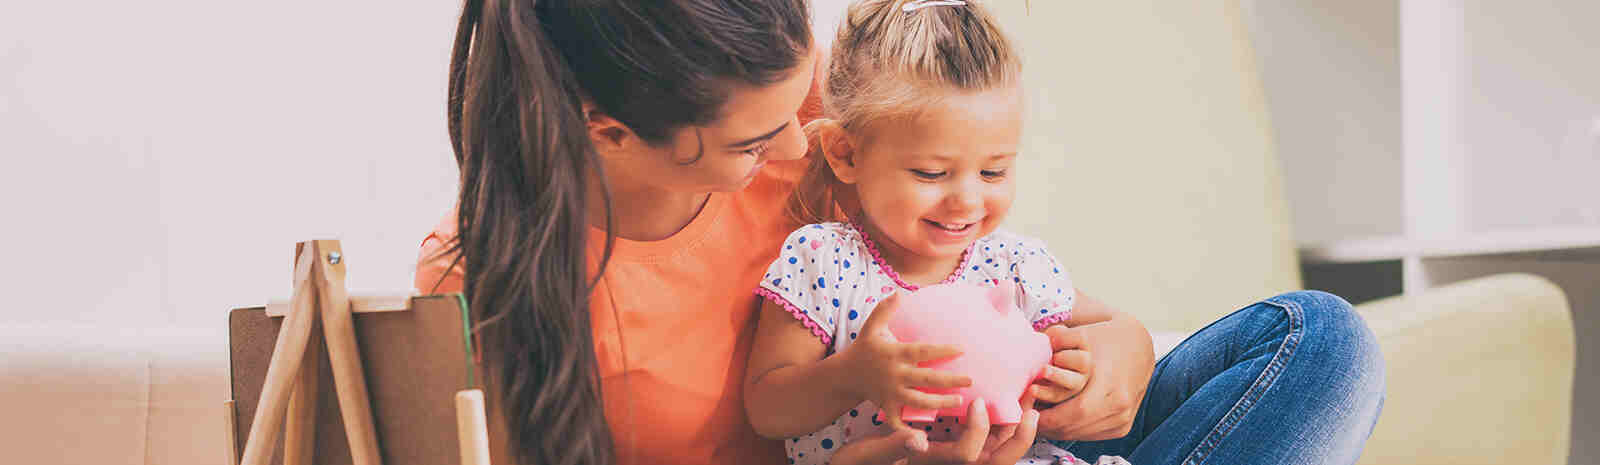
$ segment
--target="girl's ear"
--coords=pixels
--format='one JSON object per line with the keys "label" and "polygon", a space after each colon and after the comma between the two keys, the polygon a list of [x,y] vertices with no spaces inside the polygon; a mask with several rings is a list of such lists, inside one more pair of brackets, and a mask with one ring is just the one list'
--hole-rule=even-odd
{"label": "girl's ear", "polygon": [[822,153],[837,179],[841,182],[847,184],[853,184],[857,181],[856,146],[850,135],[837,121],[826,119],[819,119],[814,123],[819,125],[819,145]]}

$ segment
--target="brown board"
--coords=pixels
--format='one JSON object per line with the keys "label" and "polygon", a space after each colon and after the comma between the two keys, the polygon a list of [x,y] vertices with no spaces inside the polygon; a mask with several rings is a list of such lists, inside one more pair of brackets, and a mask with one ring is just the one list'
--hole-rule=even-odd
{"label": "brown board", "polygon": [[[384,465],[438,465],[459,463],[454,396],[458,391],[477,387],[469,335],[470,321],[464,301],[458,294],[413,297],[409,310],[354,313],[353,318],[356,337],[371,403],[379,447]],[[231,391],[234,402],[235,452],[244,450],[282,318],[268,316],[264,307],[234,309],[229,316]],[[315,427],[316,465],[343,465],[352,463],[330,367],[325,350],[320,355],[319,393]],[[274,447],[272,465],[282,464],[282,433]],[[312,336],[321,341],[320,324]]]}

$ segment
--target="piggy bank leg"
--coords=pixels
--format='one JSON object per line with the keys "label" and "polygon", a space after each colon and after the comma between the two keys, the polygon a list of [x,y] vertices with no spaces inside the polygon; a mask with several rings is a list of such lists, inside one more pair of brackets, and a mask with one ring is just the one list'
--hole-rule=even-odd
{"label": "piggy bank leg", "polygon": [[903,420],[907,422],[934,422],[937,415],[937,410],[933,409],[927,409],[908,407],[904,407],[902,411]]}

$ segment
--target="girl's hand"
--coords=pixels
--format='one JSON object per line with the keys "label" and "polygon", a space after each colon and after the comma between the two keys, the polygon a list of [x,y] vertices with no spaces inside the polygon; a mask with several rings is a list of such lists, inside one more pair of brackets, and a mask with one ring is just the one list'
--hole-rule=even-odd
{"label": "girl's hand", "polygon": [[1082,391],[1092,372],[1092,359],[1086,334],[1083,330],[1057,325],[1046,329],[1045,334],[1049,336],[1054,354],[1051,360],[1051,366],[1047,366],[1042,380],[1030,387],[1029,391],[1042,403],[1051,406],[1067,401]]}
{"label": "girl's hand", "polygon": [[[1025,410],[1020,424],[991,429],[983,399],[976,399],[970,405],[965,429],[956,441],[945,443],[930,443],[926,453],[913,456],[909,460],[909,464],[936,464],[940,465],[957,464],[1012,465],[1019,461],[1031,448],[1035,440],[1040,413],[1030,407]],[[1024,406],[1031,406],[1034,400],[1030,394],[1025,394],[1022,402]]]}
{"label": "girl's hand", "polygon": [[883,300],[874,310],[863,325],[856,341],[838,356],[844,358],[851,386],[862,399],[871,401],[883,410],[886,421],[896,429],[908,429],[901,418],[901,408],[907,406],[925,409],[940,409],[958,407],[962,402],[961,396],[954,394],[935,394],[919,391],[914,387],[941,388],[958,388],[970,386],[972,381],[968,377],[917,366],[919,363],[951,358],[961,355],[960,349],[954,346],[897,342],[886,326],[898,307],[898,293]]}

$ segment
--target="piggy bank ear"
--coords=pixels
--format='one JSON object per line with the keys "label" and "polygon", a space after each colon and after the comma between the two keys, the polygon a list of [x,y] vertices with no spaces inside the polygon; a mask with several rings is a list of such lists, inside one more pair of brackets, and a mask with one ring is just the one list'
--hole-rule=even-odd
{"label": "piggy bank ear", "polygon": [[1001,284],[990,288],[987,294],[988,299],[996,311],[1002,314],[1007,314],[1015,309],[1016,305],[1015,296],[1015,286],[1006,284]]}

